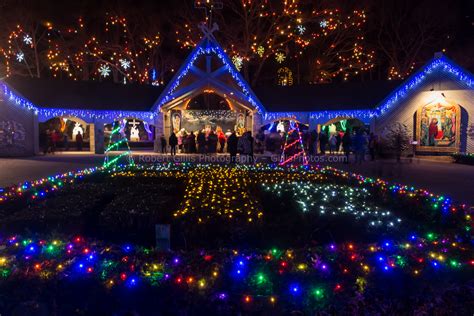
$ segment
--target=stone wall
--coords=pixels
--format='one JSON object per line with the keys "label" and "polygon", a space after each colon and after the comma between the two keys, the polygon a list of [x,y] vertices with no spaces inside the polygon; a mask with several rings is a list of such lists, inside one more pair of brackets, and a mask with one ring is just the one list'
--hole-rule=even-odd
{"label": "stone wall", "polygon": [[0,98],[0,157],[10,157],[31,156],[38,152],[38,130],[37,115],[31,110],[24,109],[19,107],[2,95]]}

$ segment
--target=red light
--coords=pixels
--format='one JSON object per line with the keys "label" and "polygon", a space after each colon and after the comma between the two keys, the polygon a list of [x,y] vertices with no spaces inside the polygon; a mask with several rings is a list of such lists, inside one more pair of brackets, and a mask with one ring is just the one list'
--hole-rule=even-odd
{"label": "red light", "polygon": [[336,284],[335,288],[333,289],[336,291],[338,291],[342,289],[342,286],[340,284]]}
{"label": "red light", "polygon": [[125,273],[122,273],[120,276],[121,280],[124,281],[127,277]]}
{"label": "red light", "polygon": [[209,261],[213,258],[212,257],[211,255],[208,255],[204,256],[204,258],[205,261]]}
{"label": "red light", "polygon": [[93,272],[93,268],[91,267],[90,266],[87,270],[88,273],[92,273]]}
{"label": "red light", "polygon": [[244,299],[245,303],[250,303],[251,301],[251,297],[249,296],[245,296]]}

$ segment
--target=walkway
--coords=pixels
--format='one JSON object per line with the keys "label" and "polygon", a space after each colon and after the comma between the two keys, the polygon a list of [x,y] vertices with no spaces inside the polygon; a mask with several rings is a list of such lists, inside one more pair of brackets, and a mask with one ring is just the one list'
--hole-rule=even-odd
{"label": "walkway", "polygon": [[[456,202],[474,205],[474,166],[463,165],[445,162],[439,162],[416,159],[411,162],[406,160],[399,164],[392,160],[382,160],[374,162],[365,162],[360,165],[335,163],[329,165],[338,168],[372,177],[377,177],[383,179],[426,189],[437,194],[445,194],[451,196]],[[59,153],[55,155],[13,159],[7,158],[0,158],[0,187],[18,183],[27,180],[33,180],[63,172],[91,167],[99,165],[103,162],[103,156],[86,153]],[[139,161],[140,155],[150,155],[160,159],[164,156],[154,154],[148,151],[134,152],[135,160]]]}

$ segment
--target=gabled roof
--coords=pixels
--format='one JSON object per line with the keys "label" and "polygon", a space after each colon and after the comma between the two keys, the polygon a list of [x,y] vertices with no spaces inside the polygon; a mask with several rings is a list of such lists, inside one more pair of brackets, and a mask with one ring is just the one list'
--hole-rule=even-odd
{"label": "gabled roof", "polygon": [[416,72],[410,76],[383,100],[377,105],[377,115],[381,115],[391,110],[398,105],[405,99],[413,93],[416,89],[420,87],[430,79],[435,77],[440,72],[447,74],[454,80],[469,88],[474,88],[474,76],[469,72],[458,65],[453,61],[441,54],[436,54],[434,58]]}
{"label": "gabled roof", "polygon": [[60,109],[104,110],[127,111],[149,111],[153,103],[162,92],[163,87],[159,87],[147,85],[129,84],[126,85],[107,82],[89,81],[78,81],[13,77],[5,79],[6,83],[28,100],[38,107],[53,109]]}
{"label": "gabled roof", "polygon": [[219,58],[225,68],[241,91],[248,103],[259,112],[265,112],[264,107],[252,90],[249,85],[234,65],[215,38],[211,34],[207,34],[192,51],[188,56],[178,71],[167,85],[163,92],[155,103],[152,110],[155,111],[159,110],[163,105],[173,100],[179,96],[174,93],[188,74],[198,58],[203,55],[210,55],[212,54]]}
{"label": "gabled roof", "polygon": [[395,87],[399,86],[401,81],[367,81],[365,82],[350,82],[295,86],[272,86],[255,88],[255,92],[264,105],[266,110],[270,112],[311,112],[322,111],[374,109]]}

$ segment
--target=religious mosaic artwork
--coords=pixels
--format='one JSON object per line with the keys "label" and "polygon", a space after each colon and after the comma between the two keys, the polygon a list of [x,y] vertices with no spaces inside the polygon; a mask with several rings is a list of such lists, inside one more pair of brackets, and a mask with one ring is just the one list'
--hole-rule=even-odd
{"label": "religious mosaic artwork", "polygon": [[172,130],[174,133],[178,133],[181,129],[181,112],[179,111],[172,111],[171,116],[171,122]]}
{"label": "religious mosaic artwork", "polygon": [[4,121],[0,121],[0,147],[15,147],[24,148],[25,144],[26,138],[25,139],[26,134],[24,126],[20,123],[12,120],[8,120]]}
{"label": "religious mosaic artwork", "polygon": [[444,99],[440,99],[423,106],[417,112],[417,122],[418,127],[417,132],[417,140],[419,145],[419,149],[424,150],[428,150],[455,151],[459,146],[460,112],[459,107],[456,103]]}
{"label": "religious mosaic artwork", "polygon": [[183,112],[182,119],[182,123],[181,127],[185,129],[188,132],[192,131],[195,132],[199,130],[204,130],[208,131],[212,130],[215,131],[219,129],[223,130],[225,132],[229,130],[233,130],[237,120],[238,115],[235,111],[219,110],[188,110]]}

